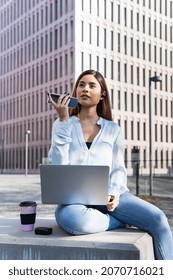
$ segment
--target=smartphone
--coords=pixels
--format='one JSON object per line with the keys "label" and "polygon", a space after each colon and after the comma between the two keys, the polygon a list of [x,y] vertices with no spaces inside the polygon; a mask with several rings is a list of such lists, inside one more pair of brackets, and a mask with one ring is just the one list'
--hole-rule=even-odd
{"label": "smartphone", "polygon": [[[78,99],[74,97],[70,97],[70,101],[68,105],[69,108],[73,108],[76,107],[77,103],[78,103]],[[61,94],[55,93],[51,93],[51,95],[50,93],[51,97],[56,104],[58,100],[58,99],[60,95]],[[49,93],[46,94],[49,95]],[[50,103],[49,100],[48,102]]]}

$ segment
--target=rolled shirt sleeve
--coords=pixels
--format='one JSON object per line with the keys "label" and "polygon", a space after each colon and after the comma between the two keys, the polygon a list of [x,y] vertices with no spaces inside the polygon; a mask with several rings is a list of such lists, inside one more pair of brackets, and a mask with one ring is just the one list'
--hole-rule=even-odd
{"label": "rolled shirt sleeve", "polygon": [[123,141],[121,131],[119,127],[119,131],[116,138],[113,148],[112,167],[112,169],[110,173],[110,180],[109,187],[108,191],[109,195],[114,195],[118,197],[119,199],[119,197],[123,192],[128,190],[127,185],[127,174],[124,162],[123,147]]}
{"label": "rolled shirt sleeve", "polygon": [[71,136],[72,126],[70,119],[69,120],[68,122],[62,122],[58,119],[53,123],[52,132],[52,138],[51,147],[48,154],[48,159],[51,164],[69,164],[69,146],[72,140]]}

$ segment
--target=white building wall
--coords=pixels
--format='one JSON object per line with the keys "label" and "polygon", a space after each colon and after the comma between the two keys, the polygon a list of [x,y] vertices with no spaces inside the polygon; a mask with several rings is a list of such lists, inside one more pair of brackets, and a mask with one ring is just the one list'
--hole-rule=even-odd
{"label": "white building wall", "polygon": [[[98,70],[105,75],[109,88],[113,89],[114,97],[113,112],[115,120],[119,120],[124,135],[125,126],[125,119],[127,122],[127,139],[124,139],[124,145],[127,150],[128,170],[129,174],[133,172],[131,162],[132,157],[131,152],[134,146],[140,147],[140,160],[141,158],[140,170],[143,174],[147,174],[149,170],[149,77],[162,74],[162,89],[158,83],[155,89],[154,82],[151,86],[152,96],[152,110],[153,114],[152,129],[153,153],[152,157],[153,161],[153,169],[155,164],[155,150],[158,149],[158,168],[154,169],[154,173],[168,173],[168,168],[164,159],[163,166],[161,169],[160,156],[162,150],[165,158],[167,150],[169,155],[169,166],[172,167],[172,145],[170,131],[173,122],[170,110],[170,103],[173,98],[173,94],[171,90],[171,78],[173,71],[170,66],[171,62],[169,62],[170,53],[173,49],[171,38],[171,27],[173,23],[170,19],[169,15],[165,16],[165,7],[162,1],[162,14],[160,10],[159,2],[156,1],[156,12],[153,1],[145,1],[138,3],[138,1],[106,1],[106,19],[105,16],[105,10],[104,1],[83,1],[83,11],[82,8],[82,1],[77,1],[76,10],[77,17],[75,17],[77,36],[75,43],[76,57],[78,53],[79,60],[75,61],[76,77],[82,71],[89,68],[89,55],[91,55],[91,67]],[[154,103],[154,95],[159,100],[161,99],[163,103],[163,116],[159,116],[159,111],[160,101],[158,102],[157,107],[158,114],[155,116]],[[169,135],[167,143],[165,137],[165,123],[169,122]],[[117,96],[118,89],[121,93],[121,104],[120,109],[116,109],[118,103]],[[158,122],[158,141],[155,143],[155,122]],[[159,138],[161,120],[163,124],[163,139],[161,142]],[[134,95],[134,110],[131,111],[131,102],[130,95],[132,91]],[[114,34],[114,49],[111,50],[111,30]],[[124,92],[127,91],[127,111],[124,107]],[[168,99],[168,117],[165,117],[165,100]],[[113,79],[111,75],[110,61],[113,60],[114,70]],[[131,136],[131,123],[132,119],[134,124],[134,140]],[[91,45],[89,42],[89,24],[91,24],[92,33],[91,37],[92,39]],[[118,81],[118,74],[117,63],[120,62],[121,69],[120,70],[120,81]],[[105,49],[104,45],[104,29],[106,29],[107,37]],[[168,74],[167,91],[165,91],[165,75]],[[127,64],[127,82],[125,79],[124,64]],[[167,56],[168,64],[165,68],[165,50],[167,50]],[[119,32],[120,36],[120,52],[118,49],[118,42],[117,37]],[[97,46],[97,26],[99,29],[99,46]],[[140,138],[137,137],[137,125],[138,121],[140,125],[139,129]],[[131,38],[133,38],[133,57],[131,54]],[[131,64],[133,67],[133,83],[131,83]],[[111,4],[114,8],[113,13],[113,21],[111,21]],[[159,37],[160,31],[160,22],[162,22],[162,38]],[[120,8],[120,23],[118,23],[118,4]],[[167,24],[167,41],[165,41],[165,24]],[[132,19],[130,15],[133,10],[133,29],[131,26]],[[160,63],[160,47],[162,50],[162,63]],[[97,68],[96,57],[99,56],[99,68]],[[139,68],[139,85],[137,79],[137,68]],[[127,43],[125,52],[124,36],[126,36]],[[146,161],[144,164],[144,150],[146,150]],[[143,52],[143,45],[145,42],[145,59]],[[169,0],[167,14],[170,13],[169,8],[170,2]],[[139,95],[139,108],[137,102],[137,95]],[[151,46],[151,52],[149,56],[149,43]],[[106,60],[106,71],[104,65],[104,57]],[[143,95],[145,98],[145,105],[143,104]],[[137,45],[137,39],[139,42],[139,51]],[[83,53],[83,61],[81,61],[82,57],[81,53]],[[145,69],[145,77],[142,75]],[[125,18],[125,11],[126,13],[126,21]],[[144,130],[144,123],[145,125],[145,133]],[[143,109],[145,107],[145,113]]]}

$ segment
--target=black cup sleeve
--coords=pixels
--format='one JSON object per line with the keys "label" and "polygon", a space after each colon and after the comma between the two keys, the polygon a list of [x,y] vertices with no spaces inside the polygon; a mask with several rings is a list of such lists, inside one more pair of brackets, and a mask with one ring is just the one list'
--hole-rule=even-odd
{"label": "black cup sleeve", "polygon": [[32,213],[34,214],[20,214],[21,222],[22,225],[33,224],[35,223],[36,213]]}

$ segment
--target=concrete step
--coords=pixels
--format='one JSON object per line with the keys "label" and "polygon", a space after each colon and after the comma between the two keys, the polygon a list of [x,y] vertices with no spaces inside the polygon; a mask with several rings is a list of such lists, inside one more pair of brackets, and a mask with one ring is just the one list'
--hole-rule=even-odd
{"label": "concrete step", "polygon": [[135,228],[119,229],[101,233],[77,236],[73,236],[66,233],[58,227],[54,219],[37,219],[36,222],[35,227],[41,226],[52,227],[54,232],[50,235],[45,236],[41,235],[35,235],[34,231],[28,232],[21,231],[20,218],[1,218],[0,220],[0,259],[3,260],[75,260],[153,260],[154,258],[152,238],[146,233]]}

